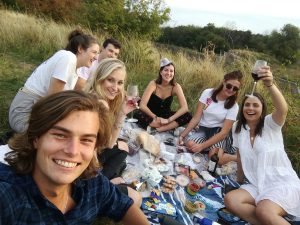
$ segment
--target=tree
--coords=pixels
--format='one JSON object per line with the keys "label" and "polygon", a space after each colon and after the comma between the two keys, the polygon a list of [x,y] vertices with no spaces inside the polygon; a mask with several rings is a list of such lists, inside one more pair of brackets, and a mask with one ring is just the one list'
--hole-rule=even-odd
{"label": "tree", "polygon": [[[56,21],[62,21],[71,22],[74,20],[76,12],[81,6],[81,0],[46,0],[48,1],[40,0],[16,0],[16,3],[19,8],[23,11],[27,11],[37,15],[44,15],[53,19]],[[72,7],[69,6],[71,5]]]}
{"label": "tree", "polygon": [[297,58],[297,54],[300,50],[300,30],[299,28],[295,26],[290,24],[286,24],[281,30],[280,32],[274,31],[271,34],[269,38],[268,45],[268,46],[273,54],[280,60],[284,63],[292,63],[296,62]]}
{"label": "tree", "polygon": [[164,1],[158,0],[113,0],[115,1],[107,0],[84,0],[84,8],[82,16],[78,17],[78,21],[88,25],[92,30],[105,31],[114,35],[120,32],[125,34],[138,35],[142,37],[154,39],[159,37],[161,31],[160,26],[169,20],[170,8],[165,6]]}

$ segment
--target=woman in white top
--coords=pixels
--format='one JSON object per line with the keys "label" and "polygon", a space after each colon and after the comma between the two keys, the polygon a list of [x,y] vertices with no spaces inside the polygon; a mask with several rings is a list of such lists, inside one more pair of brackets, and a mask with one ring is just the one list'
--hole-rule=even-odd
{"label": "woman in white top", "polygon": [[271,97],[274,108],[273,112],[266,116],[267,111],[265,102],[261,95],[255,93],[253,97],[246,97],[243,101],[238,120],[233,127],[233,145],[238,148],[238,172],[237,181],[242,183],[245,178],[250,182],[242,185],[241,188],[230,192],[225,197],[225,205],[230,211],[252,224],[274,224],[279,225],[290,224],[282,217],[288,214],[295,216],[300,217],[300,181],[296,173],[293,169],[290,161],[284,149],[283,139],[281,129],[285,121],[288,109],[287,103],[279,90],[273,83],[273,76],[268,65],[259,71],[259,76],[266,76],[262,80]]}
{"label": "woman in white top", "polygon": [[99,51],[99,46],[95,37],[84,33],[80,30],[76,29],[70,33],[68,38],[69,42],[64,50],[60,50],[51,57],[38,66],[33,72],[27,80],[23,88],[21,88],[13,100],[9,110],[9,122],[11,127],[15,132],[19,133],[23,132],[27,129],[28,121],[32,106],[37,100],[44,96],[65,90],[69,90],[73,89],[77,81],[78,77],[76,73],[76,69],[83,66],[89,67],[92,63]]}
{"label": "woman in white top", "polygon": [[[222,82],[217,88],[204,90],[200,97],[196,111],[192,119],[184,131],[180,134],[179,143],[183,145],[183,139],[186,138],[185,143],[189,150],[196,153],[199,152],[209,151],[209,158],[215,153],[218,152],[220,166],[230,161],[235,161],[236,157],[235,150],[232,146],[231,128],[236,118],[238,111],[238,105],[236,102],[238,95],[238,91],[241,85],[241,81],[243,76],[240,71],[234,71],[224,75],[224,78]],[[196,129],[191,135],[187,136],[195,127]]]}

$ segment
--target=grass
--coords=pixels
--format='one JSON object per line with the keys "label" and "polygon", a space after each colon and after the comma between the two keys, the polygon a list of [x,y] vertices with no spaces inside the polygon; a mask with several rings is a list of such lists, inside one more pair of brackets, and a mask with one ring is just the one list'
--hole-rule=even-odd
{"label": "grass", "polygon": [[[200,53],[195,53],[181,49],[176,50],[174,46],[170,49],[155,44],[149,41],[138,40],[138,38],[122,36],[118,38],[122,44],[121,59],[126,63],[128,75],[127,83],[134,83],[139,85],[141,95],[149,81],[157,77],[159,65],[159,59],[165,56],[174,62],[176,69],[176,80],[182,85],[190,110],[194,111],[201,91],[209,87],[213,87],[217,85],[222,81],[223,75],[227,72],[238,69],[242,71],[245,76],[242,90],[240,92],[240,97],[250,92],[253,83],[250,73],[251,67],[256,58],[261,58],[266,59],[271,64],[273,72],[276,77],[282,76],[288,78],[299,85],[300,78],[299,74],[300,68],[300,63],[285,67],[279,64],[276,60],[269,56],[245,50],[232,50],[225,55],[220,56],[213,53],[213,46],[209,46]],[[58,24],[49,20],[34,17],[5,10],[0,10],[0,66],[1,70],[0,75],[0,135],[3,135],[8,129],[8,111],[10,103],[17,91],[23,84],[34,68],[56,51],[62,48],[66,45],[68,33],[77,26],[71,25]],[[300,115],[300,100],[299,95],[291,95],[287,85],[278,82],[284,93],[289,105],[289,114],[283,130],[286,149],[294,167],[298,174],[300,174],[300,120],[298,119]],[[270,99],[264,88],[259,84],[257,90],[264,95],[270,106]],[[96,221],[94,225],[107,224],[115,224],[104,218],[104,220]],[[100,44],[106,37],[97,34]],[[176,100],[174,106],[176,109],[177,104]]]}

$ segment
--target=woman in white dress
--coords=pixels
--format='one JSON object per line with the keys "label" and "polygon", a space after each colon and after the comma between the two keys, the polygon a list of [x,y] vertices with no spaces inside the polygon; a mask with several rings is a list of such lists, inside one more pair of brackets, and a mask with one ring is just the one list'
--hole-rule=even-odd
{"label": "woman in white dress", "polygon": [[245,178],[250,182],[242,185],[239,189],[229,192],[224,199],[226,207],[232,212],[241,218],[255,225],[264,224],[276,224],[280,225],[289,224],[282,216],[290,215],[300,217],[300,181],[296,173],[293,169],[290,161],[284,149],[283,139],[281,129],[285,121],[288,109],[287,104],[282,94],[273,82],[273,76],[268,65],[259,71],[259,76],[263,77],[261,80],[271,96],[274,110],[271,114],[267,115],[266,105],[264,100],[261,95],[255,93],[253,97],[246,96],[242,103],[238,120],[233,127],[233,145],[238,148],[238,170],[237,181],[243,183]]}

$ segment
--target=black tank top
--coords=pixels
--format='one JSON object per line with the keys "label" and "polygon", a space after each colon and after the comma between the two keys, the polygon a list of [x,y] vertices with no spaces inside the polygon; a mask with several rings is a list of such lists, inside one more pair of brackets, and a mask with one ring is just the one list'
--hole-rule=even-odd
{"label": "black tank top", "polygon": [[164,99],[162,99],[156,95],[156,89],[151,95],[147,105],[150,110],[156,115],[159,117],[166,118],[170,115],[172,102],[173,102],[173,98],[172,93],[174,86],[173,86],[171,91],[171,95],[169,96]]}

